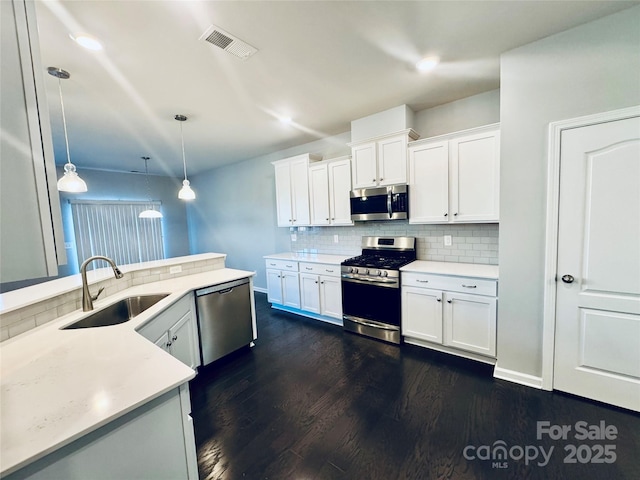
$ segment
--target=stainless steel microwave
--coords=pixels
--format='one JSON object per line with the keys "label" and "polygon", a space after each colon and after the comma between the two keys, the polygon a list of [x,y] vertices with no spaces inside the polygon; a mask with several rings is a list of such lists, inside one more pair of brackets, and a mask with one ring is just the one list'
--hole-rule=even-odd
{"label": "stainless steel microwave", "polygon": [[379,220],[396,220],[408,218],[408,187],[406,184],[383,187],[368,188],[355,190],[351,191],[350,199],[351,213],[351,220],[356,221]]}

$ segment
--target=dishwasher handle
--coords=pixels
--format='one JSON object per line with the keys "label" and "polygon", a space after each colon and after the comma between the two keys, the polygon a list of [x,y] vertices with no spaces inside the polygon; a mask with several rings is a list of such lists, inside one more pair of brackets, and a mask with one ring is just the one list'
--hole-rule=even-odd
{"label": "dishwasher handle", "polygon": [[249,278],[243,278],[241,279],[210,286],[195,291],[196,297],[217,293],[224,294],[229,293],[236,287],[249,283]]}

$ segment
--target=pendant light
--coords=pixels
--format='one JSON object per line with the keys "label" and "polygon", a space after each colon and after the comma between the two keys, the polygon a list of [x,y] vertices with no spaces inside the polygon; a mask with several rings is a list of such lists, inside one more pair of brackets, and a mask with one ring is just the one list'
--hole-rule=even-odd
{"label": "pendant light", "polygon": [[182,123],[187,120],[187,117],[183,115],[178,114],[173,118],[180,122],[182,147],[182,153],[184,173],[183,187],[180,190],[178,194],[178,198],[184,200],[191,200],[195,199],[195,193],[190,186],[190,182],[187,178],[186,163],[185,151],[184,146],[184,139]]}
{"label": "pendant light", "polygon": [[69,72],[57,67],[48,67],[47,72],[58,79],[58,84],[62,115],[65,141],[67,158],[67,162],[64,166],[64,176],[58,180],[57,187],[59,191],[74,193],[81,193],[87,191],[87,185],[77,174],[75,165],[70,160],[69,145],[67,131],[66,120],[61,85],[61,80],[70,78]]}
{"label": "pendant light", "polygon": [[150,157],[143,156],[142,158],[145,163],[145,176],[147,193],[151,206],[152,207],[139,213],[139,218],[153,219],[156,218],[164,218],[161,212],[157,210],[156,211],[152,202],[149,182],[148,171],[148,161]]}

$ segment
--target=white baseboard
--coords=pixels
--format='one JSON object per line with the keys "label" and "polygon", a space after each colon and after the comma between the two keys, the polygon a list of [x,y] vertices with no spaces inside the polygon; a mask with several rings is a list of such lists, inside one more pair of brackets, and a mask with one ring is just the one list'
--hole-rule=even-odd
{"label": "white baseboard", "polygon": [[253,289],[255,292],[266,293],[267,293],[267,289],[266,288],[258,287],[254,285]]}
{"label": "white baseboard", "polygon": [[496,365],[494,369],[494,378],[500,379],[527,386],[539,389],[543,388],[542,387],[542,378],[535,376],[511,370],[501,368]]}

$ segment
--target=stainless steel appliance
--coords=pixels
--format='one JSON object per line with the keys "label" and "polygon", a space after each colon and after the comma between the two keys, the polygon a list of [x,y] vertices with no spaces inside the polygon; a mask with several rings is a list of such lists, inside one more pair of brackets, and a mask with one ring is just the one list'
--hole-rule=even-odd
{"label": "stainless steel appliance", "polygon": [[252,342],[254,338],[251,307],[250,284],[248,278],[238,280],[197,290],[195,291],[202,366],[206,365]]}
{"label": "stainless steel appliance", "polygon": [[351,217],[352,221],[385,220],[408,219],[408,186],[403,184],[384,187],[370,188],[360,189],[351,191],[350,197]]}
{"label": "stainless steel appliance", "polygon": [[401,339],[400,330],[401,313],[400,268],[416,259],[415,237],[362,237],[362,254],[344,261],[341,265],[341,274],[343,317],[344,330],[372,337],[389,342],[399,344]]}

